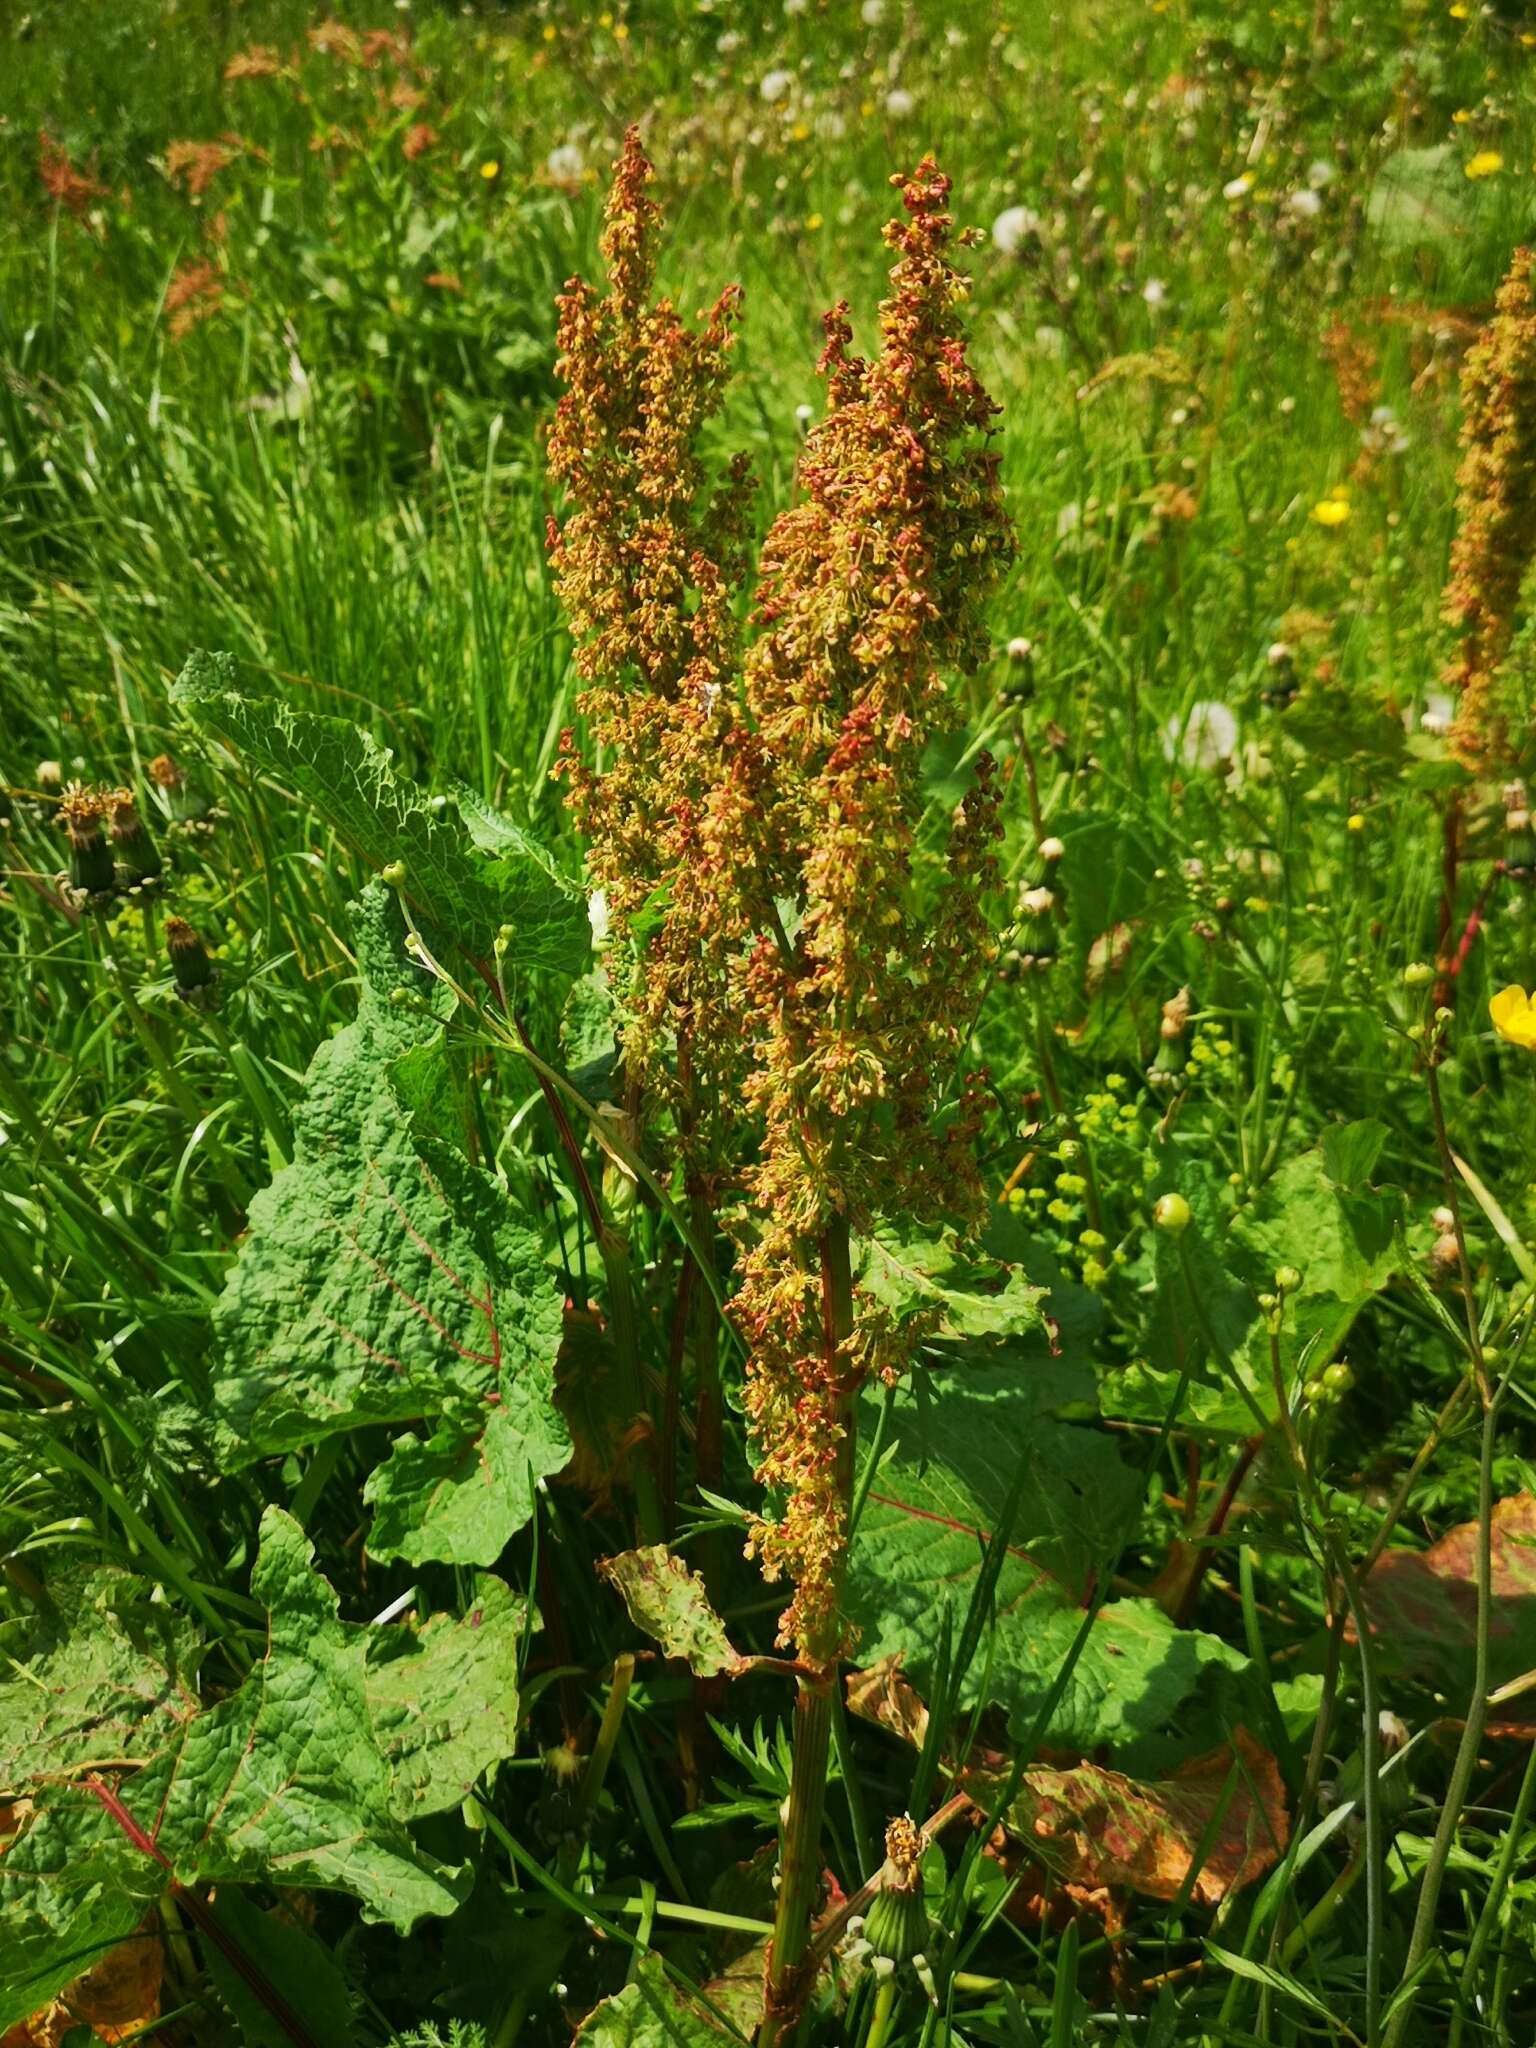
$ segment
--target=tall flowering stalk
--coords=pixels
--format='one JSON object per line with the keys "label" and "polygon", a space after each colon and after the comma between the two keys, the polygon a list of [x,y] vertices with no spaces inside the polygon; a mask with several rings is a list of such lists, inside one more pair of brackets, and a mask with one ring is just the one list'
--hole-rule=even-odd
{"label": "tall flowering stalk", "polygon": [[1533,251],[1518,250],[1496,297],[1494,316],[1470,351],[1462,373],[1463,457],[1458,475],[1459,513],[1444,615],[1459,634],[1459,647],[1449,675],[1459,694],[1453,740],[1472,766],[1497,762],[1510,749],[1509,713],[1499,702],[1498,679],[1516,627],[1522,585],[1536,558],[1536,295],[1533,291]]}
{"label": "tall flowering stalk", "polygon": [[610,282],[605,298],[573,284],[560,302],[564,398],[550,440],[551,463],[576,508],[551,545],[574,635],[595,764],[566,751],[573,799],[626,961],[626,1061],[652,1099],[671,1105],[692,1197],[732,1195],[740,1253],[733,1319],[748,1347],[746,1406],[767,1503],[751,1539],[768,1579],[792,1582],[779,1633],[800,1662],[792,1771],[762,2040],[777,2044],[796,2023],[807,1981],[836,1670],[848,1642],[841,1601],[853,1483],[855,1403],[861,1386],[900,1371],[911,1336],[855,1287],[851,1241],[884,1219],[964,1219],[980,1212],[970,1094],[950,1104],[992,948],[986,911],[1000,827],[993,762],[979,758],[974,787],[934,845],[926,836],[921,764],[928,745],[956,724],[944,677],[974,670],[987,651],[981,604],[1013,551],[988,433],[996,413],[967,358],[947,182],[930,159],[898,185],[906,216],[885,231],[895,258],[873,358],[855,355],[845,304],[825,318],[826,416],[805,439],[795,504],[775,521],[762,550],[751,647],[738,654],[730,598],[740,576],[741,467],[712,487],[697,452],[699,432],[718,403],[737,300],[729,292],[697,331],[652,299],[655,210],[644,190],[650,173],[632,135],[618,168],[604,242]]}
{"label": "tall flowering stalk", "polygon": [[[573,279],[559,299],[559,373],[566,385],[549,436],[549,465],[572,507],[563,527],[550,521],[549,548],[556,581],[573,633],[582,712],[598,760],[589,766],[567,731],[560,761],[614,939],[611,969],[626,1016],[625,1055],[635,1122],[647,1107],[670,1107],[684,1162],[694,1244],[711,1244],[723,1114],[740,1091],[742,1046],[722,1028],[727,954],[709,844],[710,799],[724,763],[744,747],[737,715],[738,628],[733,600],[746,571],[742,533],[749,484],[742,459],[712,480],[699,453],[699,439],[719,406],[741,294],[727,289],[701,326],[689,328],[668,300],[653,300],[659,210],[646,191],[653,173],[631,128],[615,173],[601,245],[609,276],[606,293]],[[691,1322],[699,1398],[697,1442],[700,1476],[719,1483],[722,1413],[712,1287],[698,1288]],[[624,1249],[610,1232],[604,1252],[617,1302],[628,1299]]]}
{"label": "tall flowering stalk", "polygon": [[[566,386],[548,438],[549,469],[569,493],[572,509],[563,527],[550,522],[550,559],[575,642],[575,666],[585,688],[577,701],[598,757],[590,766],[566,732],[561,765],[616,943],[612,957],[626,1016],[625,1058],[633,1078],[683,1112],[686,1143],[695,1142],[690,1112],[720,1102],[736,1048],[704,1027],[721,1014],[725,962],[713,938],[719,909],[704,838],[710,794],[738,738],[738,626],[732,602],[746,572],[743,527],[748,487],[743,460],[712,480],[699,453],[700,436],[719,407],[740,300],[739,288],[727,289],[700,328],[689,328],[668,300],[653,301],[659,209],[646,192],[653,172],[631,128],[616,170],[601,244],[609,275],[605,294],[573,279],[559,299],[559,373]],[[692,1089],[668,1057],[678,1039],[688,1042]]]}
{"label": "tall flowering stalk", "polygon": [[760,1156],[746,1183],[754,1233],[742,1257],[736,1315],[749,1343],[747,1407],[760,1457],[758,1476],[781,1508],[755,1535],[766,1572],[795,1585],[780,1631],[803,1660],[763,2040],[776,2043],[792,2027],[803,1995],[807,1933],[817,1891],[832,1695],[846,1634],[840,1604],[852,1492],[855,1400],[862,1384],[905,1363],[890,1321],[852,1285],[849,1236],[883,1218],[963,1215],[980,1203],[967,1113],[936,1129],[991,951],[985,897],[995,878],[998,791],[985,756],[936,864],[921,855],[921,760],[929,743],[956,723],[943,674],[975,669],[986,651],[981,604],[1013,550],[988,430],[997,411],[969,365],[959,313],[967,287],[950,260],[949,182],[928,159],[898,185],[906,217],[885,230],[895,257],[874,359],[854,355],[845,304],[826,316],[826,416],[808,437],[798,468],[799,501],[776,521],[762,550],[757,637],[745,663],[748,716],[771,765],[757,848],[742,847],[742,877],[795,907],[797,925],[760,934],[739,979],[756,1049],[748,1096],[762,1123]]}

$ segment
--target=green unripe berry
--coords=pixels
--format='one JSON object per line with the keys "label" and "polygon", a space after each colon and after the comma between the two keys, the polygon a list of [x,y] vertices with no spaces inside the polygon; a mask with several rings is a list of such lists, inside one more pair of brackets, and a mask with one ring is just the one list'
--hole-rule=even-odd
{"label": "green unripe berry", "polygon": [[403,860],[397,859],[385,864],[380,871],[382,880],[391,888],[398,888],[404,883],[406,876],[406,865]]}
{"label": "green unripe berry", "polygon": [[1175,1192],[1162,1195],[1154,1206],[1152,1219],[1155,1228],[1171,1236],[1182,1236],[1192,1222],[1192,1213],[1188,1201],[1180,1194]]}
{"label": "green unripe berry", "polygon": [[1325,1391],[1336,1399],[1341,1398],[1351,1390],[1356,1382],[1352,1368],[1345,1362],[1339,1361],[1327,1366],[1322,1375],[1322,1384]]}

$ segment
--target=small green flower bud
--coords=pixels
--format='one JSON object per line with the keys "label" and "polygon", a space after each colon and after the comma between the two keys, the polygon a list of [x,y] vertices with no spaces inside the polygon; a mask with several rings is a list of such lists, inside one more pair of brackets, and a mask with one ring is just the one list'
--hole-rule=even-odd
{"label": "small green flower bud", "polygon": [[1182,1236],[1192,1222],[1192,1213],[1186,1198],[1174,1192],[1161,1196],[1154,1206],[1152,1219],[1155,1228],[1171,1236]]}
{"label": "small green flower bud", "polygon": [[1431,983],[1434,978],[1434,969],[1425,962],[1415,961],[1404,968],[1402,977],[1404,985],[1411,989],[1421,988]]}
{"label": "small green flower bud", "polygon": [[1338,1361],[1329,1365],[1322,1374],[1322,1381],[1325,1391],[1336,1399],[1341,1398],[1351,1390],[1355,1383],[1355,1376],[1352,1369],[1346,1362]]}
{"label": "small green flower bud", "polygon": [[1293,1293],[1301,1286],[1302,1276],[1294,1266],[1287,1265],[1276,1269],[1274,1276],[1274,1285],[1280,1293]]}
{"label": "small green flower bud", "polygon": [[406,876],[406,864],[402,859],[396,859],[385,864],[380,871],[381,878],[388,886],[398,889],[404,883]]}

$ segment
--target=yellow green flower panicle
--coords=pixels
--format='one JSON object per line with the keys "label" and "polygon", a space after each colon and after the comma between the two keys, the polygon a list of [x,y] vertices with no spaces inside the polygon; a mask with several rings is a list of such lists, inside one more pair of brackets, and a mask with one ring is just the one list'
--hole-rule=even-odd
{"label": "yellow green flower panicle", "polygon": [[1507,1042],[1527,1051],[1536,1051],[1536,1001],[1520,985],[1509,985],[1500,990],[1489,1002],[1490,1017],[1498,1034]]}

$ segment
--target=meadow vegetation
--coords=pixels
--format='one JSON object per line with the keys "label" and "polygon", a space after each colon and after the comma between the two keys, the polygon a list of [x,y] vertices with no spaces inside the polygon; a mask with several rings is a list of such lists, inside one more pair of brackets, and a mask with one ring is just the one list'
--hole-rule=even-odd
{"label": "meadow vegetation", "polygon": [[1536,2024],[1536,1489],[1529,1339],[1536,1286],[1536,833],[1527,792],[1536,670],[1536,32],[1513,0],[939,6],[928,0],[308,7],[299,0],[41,0],[0,17],[0,2030],[3,2048],[441,2048],[1008,2044],[1519,2044]]}

